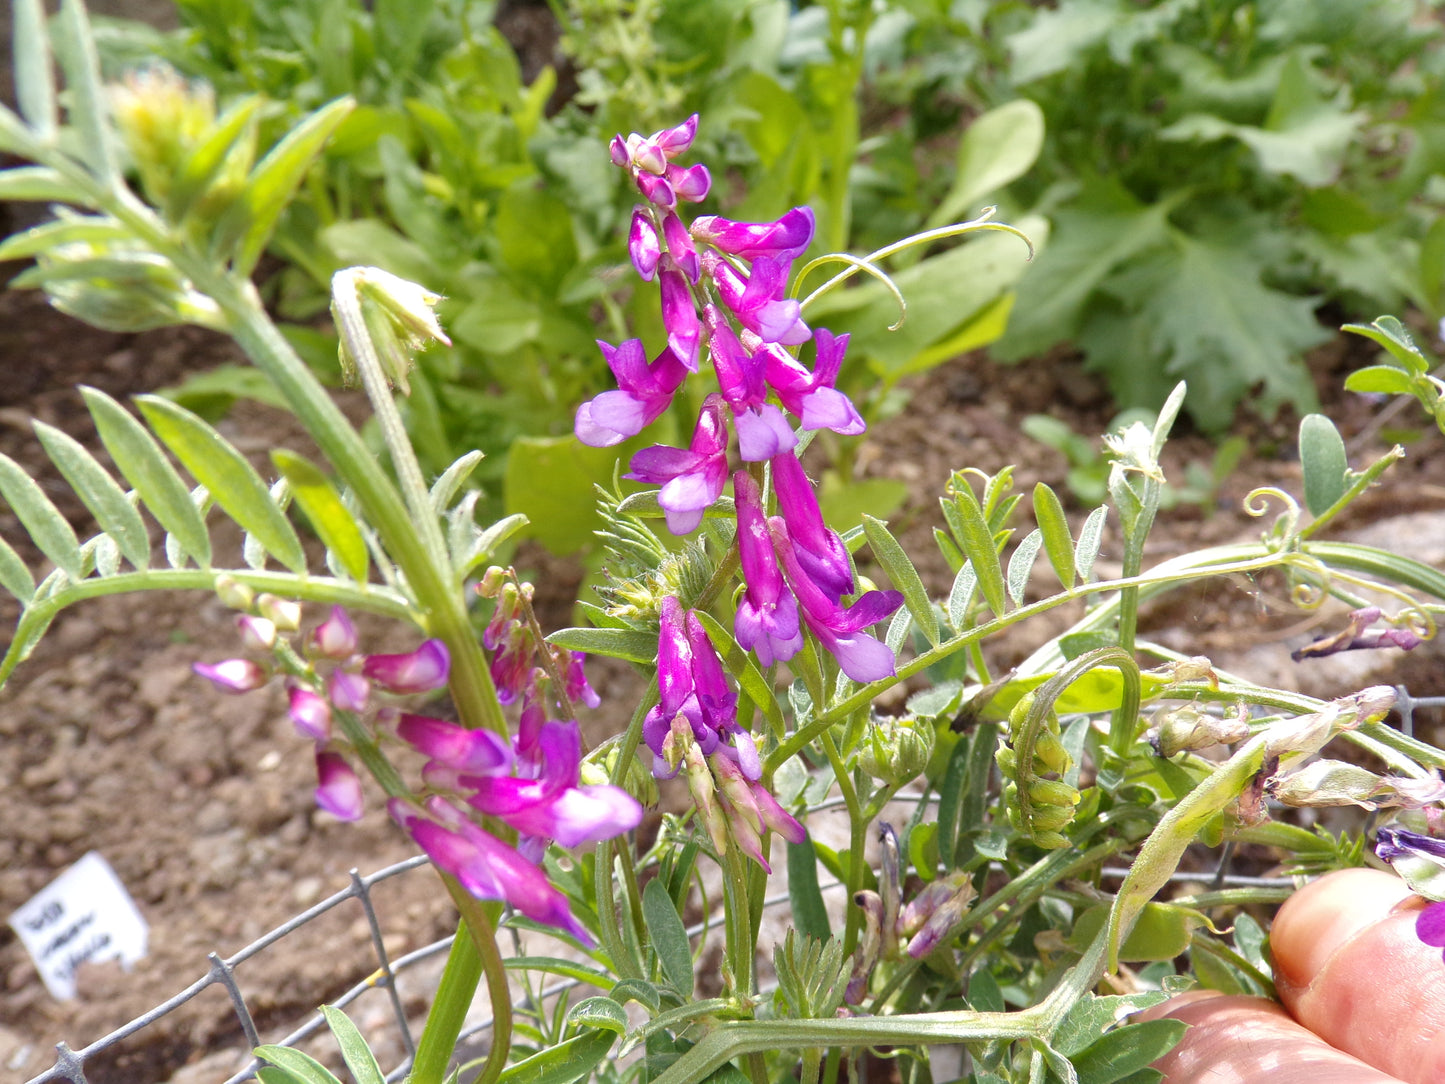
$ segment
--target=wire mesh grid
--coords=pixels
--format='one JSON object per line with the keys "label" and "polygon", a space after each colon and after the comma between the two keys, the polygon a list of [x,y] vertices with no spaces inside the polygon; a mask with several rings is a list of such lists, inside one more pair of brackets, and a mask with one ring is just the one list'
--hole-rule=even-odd
{"label": "wire mesh grid", "polygon": [[[426,856],[416,856],[364,876],[351,869],[349,886],[299,914],[226,958],[210,952],[208,973],[172,997],[81,1049],[73,1050],[64,1042],[56,1043],[57,1057],[51,1067],[30,1079],[26,1084],[50,1084],[61,1081],[90,1084],[85,1073],[87,1062],[152,1025],[214,985],[224,987],[249,1049],[262,1044],[259,1032],[236,977],[236,968],[288,935],[329,912],[354,900],[364,911],[377,964],[376,970],[331,1003],[342,1010],[372,989],[386,990],[393,1020],[407,1056],[385,1076],[388,1081],[400,1080],[409,1069],[416,1050],[411,1028],[396,987],[396,977],[411,968],[449,950],[454,937],[448,936],[391,960],[384,945],[381,924],[370,893],[373,885],[430,865]],[[1417,709],[1445,709],[1445,697],[1414,698],[1404,687],[1398,687],[1396,706],[1402,731],[1412,735]],[[1214,874],[1215,885],[1284,886],[1289,879],[1245,877],[1229,874],[1227,854]],[[320,1032],[326,1024],[319,1012],[274,1045],[293,1046]],[[543,1003],[566,995],[582,983],[569,978],[528,994],[530,1000]],[[458,1049],[475,1042],[492,1027],[490,1017],[472,1023],[461,1032]],[[236,1084],[252,1078],[262,1063],[254,1058],[224,1082]],[[789,903],[787,892],[766,897],[762,905],[766,911]],[[716,924],[705,920],[688,928],[689,938],[706,934]],[[813,812],[821,812],[842,800],[834,798],[819,804]],[[896,800],[918,802],[924,795],[898,794]],[[820,886],[824,892],[844,887],[835,879]],[[1105,869],[1105,877],[1121,878],[1128,870]],[[1179,873],[1170,880],[1197,880],[1200,875]]]}

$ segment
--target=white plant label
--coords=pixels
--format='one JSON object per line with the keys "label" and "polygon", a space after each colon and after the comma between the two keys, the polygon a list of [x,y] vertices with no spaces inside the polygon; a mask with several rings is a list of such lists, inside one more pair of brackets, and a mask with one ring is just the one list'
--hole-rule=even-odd
{"label": "white plant label", "polygon": [[84,962],[118,959],[126,969],[146,955],[148,926],[112,867],[98,852],[91,851],[14,912],[8,920],[32,958],[49,992],[58,999],[72,999],[76,996],[75,973]]}

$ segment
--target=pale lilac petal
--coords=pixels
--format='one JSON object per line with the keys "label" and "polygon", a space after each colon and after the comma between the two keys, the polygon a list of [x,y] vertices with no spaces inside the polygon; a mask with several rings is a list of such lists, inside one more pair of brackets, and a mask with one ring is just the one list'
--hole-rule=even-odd
{"label": "pale lilac petal", "polygon": [[195,673],[207,679],[221,691],[232,694],[240,694],[258,689],[265,685],[268,679],[267,672],[257,662],[242,658],[232,658],[213,664],[195,663],[191,666]]}
{"label": "pale lilac petal", "polygon": [[338,709],[355,713],[365,712],[369,702],[370,682],[360,674],[338,669],[332,671],[327,684],[327,694],[332,704]]}
{"label": "pale lilac petal", "polygon": [[734,420],[739,442],[739,455],[744,462],[765,462],[796,447],[797,437],[786,418],[776,406],[765,402],[759,407],[735,413]]}
{"label": "pale lilac petal", "polygon": [[[600,424],[593,418],[593,400],[579,406],[574,421],[574,435],[582,444],[592,447],[608,447],[622,442],[629,435]],[[621,394],[611,392],[606,394]]]}
{"label": "pale lilac petal", "polygon": [[636,271],[643,280],[650,282],[654,277],[661,254],[661,246],[657,232],[651,218],[641,207],[636,207],[633,213],[629,234],[628,245],[629,255]]}
{"label": "pale lilac petal", "polygon": [[297,732],[305,738],[324,743],[330,739],[332,727],[331,707],[326,700],[312,691],[298,686],[288,688],[288,714]]}
{"label": "pale lilac petal", "polygon": [[449,670],[449,653],[443,641],[433,638],[425,641],[413,652],[402,654],[386,654],[366,656],[361,673],[378,685],[394,693],[404,694],[425,692],[443,687],[446,683]]}
{"label": "pale lilac petal", "polygon": [[819,387],[802,398],[801,427],[806,430],[829,429],[842,435],[853,436],[863,434],[868,426],[848,396],[834,388]]}
{"label": "pale lilac petal", "polygon": [[344,821],[355,821],[361,817],[363,810],[363,799],[360,780],[345,758],[336,753],[318,752],[316,758],[318,785],[315,791],[316,804],[323,810]]}
{"label": "pale lilac petal", "polygon": [[821,640],[837,660],[842,671],[852,680],[866,684],[896,674],[894,653],[887,645],[864,633],[859,632],[847,637],[831,636],[819,636]]}

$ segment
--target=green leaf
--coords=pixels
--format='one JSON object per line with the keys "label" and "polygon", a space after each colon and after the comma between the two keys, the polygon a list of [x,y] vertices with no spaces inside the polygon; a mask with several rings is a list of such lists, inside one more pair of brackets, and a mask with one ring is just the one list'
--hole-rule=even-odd
{"label": "green leaf", "polygon": [[952,859],[959,833],[959,817],[963,806],[969,775],[969,741],[961,740],[956,743],[947,763],[942,782],[939,787],[938,831],[937,836],[939,854],[946,864]]}
{"label": "green leaf", "polygon": [[1018,99],[986,112],[972,121],[960,141],[952,187],[925,223],[926,230],[937,227],[973,213],[975,204],[983,197],[1004,187],[1027,172],[1037,159],[1043,145],[1045,130],[1044,113],[1036,103],[1027,99]]}
{"label": "green leaf", "polygon": [[276,1066],[260,1066],[256,1071],[256,1078],[264,1084],[305,1084],[291,1074]]}
{"label": "green leaf", "polygon": [[1061,1053],[1071,1058],[1093,1044],[1127,1014],[1137,1013],[1167,1000],[1168,994],[1155,991],[1128,995],[1086,995],[1072,1006],[1053,1037],[1053,1044]]}
{"label": "green leaf", "polygon": [[247,179],[244,197],[224,215],[216,230],[223,248],[237,245],[232,261],[235,272],[243,277],[250,274],[271,236],[279,217],[335,128],[355,106],[351,98],[338,98],[303,119],[284,136],[253,169]]}
{"label": "green leaf", "polygon": [[1305,505],[1312,515],[1319,516],[1338,501],[1348,487],[1348,464],[1344,443],[1338,431],[1331,420],[1321,414],[1309,414],[1301,420],[1299,432],[1299,451],[1303,475]]}
{"label": "green leaf", "polygon": [[28,568],[12,547],[4,539],[0,537],[0,586],[4,586],[20,603],[22,607],[27,606],[35,592],[35,583]]}
{"label": "green leaf", "polygon": [[1072,1059],[1080,1084],[1117,1084],[1165,1054],[1180,1041],[1188,1027],[1182,1020],[1162,1019],[1134,1024],[1110,1032]]}
{"label": "green leaf", "polygon": [[647,930],[657,954],[664,978],[685,997],[691,997],[694,986],[693,964],[691,949],[682,919],[664,884],[659,879],[652,879],[643,890],[642,907]]}
{"label": "green leaf", "polygon": [[1399,364],[1413,375],[1422,375],[1429,371],[1431,364],[1415,343],[1412,337],[1396,317],[1382,316],[1369,325],[1345,324],[1342,330],[1369,338],[1386,349]]}
{"label": "green leaf", "polygon": [[788,889],[793,922],[799,934],[826,942],[833,934],[817,877],[817,856],[810,838],[799,843],[787,842]]}
{"label": "green leaf", "polygon": [[1376,365],[1357,370],[1347,377],[1344,384],[1345,389],[1352,392],[1395,394],[1413,394],[1413,388],[1409,375],[1392,365]]}
{"label": "green leaf", "polygon": [[301,1084],[341,1084],[341,1082],[318,1061],[307,1054],[293,1048],[275,1045],[263,1045],[252,1051],[256,1056],[270,1062],[282,1070]]}
{"label": "green leaf", "polygon": [[16,95],[21,115],[41,140],[47,142],[54,138],[58,123],[56,92],[49,37],[46,32],[46,18],[41,0],[14,0],[12,7],[13,61]]}
{"label": "green leaf", "polygon": [[478,533],[456,559],[456,572],[463,578],[469,576],[482,562],[490,559],[501,545],[528,525],[528,519],[519,513],[504,517]]}
{"label": "green leaf", "polygon": [[331,1005],[324,1005],[319,1008],[337,1041],[344,1061],[356,1084],[385,1084],[385,1078],[372,1051],[355,1025],[343,1011]]}
{"label": "green leaf", "polygon": [[651,1014],[656,1015],[661,1008],[661,997],[658,988],[652,983],[639,979],[624,979],[617,982],[608,996],[623,1006],[629,1001],[636,1001],[648,1009]]}
{"label": "green leaf", "polygon": [[1006,611],[1006,585],[994,538],[976,498],[967,483],[961,483],[952,501],[945,500],[945,507],[955,511],[960,534],[957,541],[973,567],[985,599],[995,614],[1001,617]]}
{"label": "green leaf", "polygon": [[312,525],[321,541],[335,557],[347,574],[358,583],[366,583],[369,575],[369,556],[364,537],[355,519],[323,472],[303,457],[285,449],[276,449],[270,454],[273,462],[289,484],[291,495]]}
{"label": "green leaf", "polygon": [[190,492],[148,432],[115,400],[97,389],[81,386],[81,391],[102,441],[121,474],[135,490],[157,520],[176,542],[182,553],[194,559],[199,567],[209,567],[211,559],[210,541],[203,517],[191,499]]}
{"label": "green leaf", "polygon": [[[1131,962],[1147,962],[1173,959],[1188,950],[1192,933],[1202,922],[1202,916],[1197,912],[1173,905],[1151,901],[1145,904],[1136,923],[1119,950],[1119,960]],[[1080,916],[1068,939],[1071,945],[1081,951],[1086,950],[1108,921],[1110,905],[1106,903],[1092,906]]]}
{"label": "green leaf", "polygon": [[432,485],[429,494],[433,510],[437,516],[443,515],[450,506],[457,492],[476,466],[484,459],[482,451],[472,450],[455,460],[447,469]]}
{"label": "green leaf", "polygon": [[79,543],[71,526],[33,479],[12,459],[0,452],[0,494],[12,508],[37,548],[74,582],[84,579]]}
{"label": "green leaf", "polygon": [[249,168],[254,146],[257,113],[265,100],[259,96],[252,96],[236,101],[214,124],[201,142],[195,146],[177,168],[166,198],[165,215],[170,222],[179,222],[205,193],[220,173],[240,141],[240,152],[246,156],[241,168]]}
{"label": "green leaf", "polygon": [[620,659],[644,665],[655,665],[657,658],[657,636],[630,629],[592,628],[575,627],[557,631],[547,636],[547,642],[571,650]]}
{"label": "green leaf", "polygon": [[1075,578],[1074,547],[1067,520],[1062,504],[1055,491],[1043,482],[1038,482],[1033,491],[1033,506],[1036,520],[1049,561],[1065,590],[1072,588]]}
{"label": "green leaf", "polygon": [[157,395],[137,396],[136,403],[155,433],[225,512],[288,569],[299,574],[306,570],[306,558],[294,529],[270,495],[269,489],[242,455],[212,427],[184,408]]}
{"label": "green leaf", "polygon": [[55,42],[58,60],[65,74],[70,103],[68,114],[79,135],[77,145],[80,155],[95,176],[109,188],[123,184],[116,162],[105,92],[103,87],[98,58],[86,10],[81,0],[62,0]]}
{"label": "green leaf", "polygon": [[77,187],[58,172],[48,167],[32,166],[23,166],[0,170],[0,200],[13,201],[25,201],[60,202],[82,206],[92,206],[92,201]]}
{"label": "green leaf", "polygon": [[33,421],[33,427],[44,449],[96,520],[102,530],[115,539],[120,551],[137,570],[144,570],[149,563],[150,545],[147,529],[142,517],[110,475],[81,444],[63,432],[40,421]]}
{"label": "green leaf", "polygon": [[1081,529],[1076,550],[1075,562],[1081,581],[1088,581],[1101,545],[1103,528],[1107,518],[1108,506],[1101,506],[1090,513]]}
{"label": "green leaf", "polygon": [[865,514],[862,518],[863,527],[873,554],[888,574],[894,586],[902,592],[909,612],[932,646],[939,645],[939,624],[927,591],[916,569],[894,537],[883,522]]}
{"label": "green leaf", "polygon": [[1036,528],[1019,543],[1010,559],[1007,572],[1007,584],[1009,596],[1016,606],[1022,604],[1028,581],[1039,550],[1043,542],[1042,530]]}
{"label": "green leaf", "polygon": [[622,1005],[611,997],[601,996],[594,996],[578,1002],[567,1012],[566,1021],[569,1027],[597,1029],[614,1032],[619,1035],[625,1034],[628,1026],[628,1020],[626,1012]]}
{"label": "green leaf", "polygon": [[955,631],[961,631],[966,627],[967,611],[977,586],[977,578],[969,561],[965,561],[959,570],[952,585],[948,602],[949,622]]}
{"label": "green leaf", "polygon": [[62,245],[83,242],[107,242],[130,237],[129,231],[110,218],[88,217],[82,218],[70,217],[43,223],[7,239],[0,246],[0,260],[6,261],[28,258]]}
{"label": "green leaf", "polygon": [[1036,12],[1025,28],[1008,36],[1006,43],[1012,62],[1010,73],[1013,83],[1020,86],[1082,63],[1084,55],[1102,42],[1123,17],[1116,4],[1106,0],[1077,0],[1056,9],[1046,9]]}
{"label": "green leaf", "polygon": [[597,512],[593,486],[609,484],[618,454],[615,449],[587,447],[571,435],[563,437],[519,437],[510,445],[504,481],[504,501],[507,512],[527,515],[531,535],[556,554],[566,554],[588,545],[601,522]]}

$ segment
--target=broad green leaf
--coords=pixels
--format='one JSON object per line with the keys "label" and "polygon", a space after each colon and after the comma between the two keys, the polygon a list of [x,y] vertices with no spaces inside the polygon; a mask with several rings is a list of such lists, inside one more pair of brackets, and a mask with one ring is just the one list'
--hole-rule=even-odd
{"label": "broad green leaf", "polygon": [[937,618],[925,587],[916,569],[885,524],[872,516],[863,515],[863,527],[873,554],[888,574],[894,586],[902,592],[908,610],[930,644],[936,647],[939,643],[939,627]]}
{"label": "broad green leaf", "polygon": [[1061,502],[1054,490],[1042,482],[1038,482],[1033,491],[1033,506],[1036,520],[1049,561],[1065,590],[1072,588],[1075,579],[1074,548],[1066,516]]}
{"label": "broad green leaf", "polygon": [[1125,16],[1111,0],[1076,0],[1058,8],[1038,11],[1023,30],[1010,34],[1005,40],[1012,62],[1010,77],[1014,84],[1020,86],[1082,63],[1083,55],[1102,42]]}
{"label": "broad green leaf", "polygon": [[1039,528],[1031,532],[1019,543],[1010,559],[1007,572],[1007,584],[1009,596],[1016,606],[1022,604],[1028,581],[1039,550],[1043,542],[1043,535]]}
{"label": "broad green leaf", "polygon": [[988,604],[996,615],[1001,616],[1007,611],[1005,579],[993,536],[975,496],[967,485],[962,484],[952,502],[945,500],[946,506],[951,504],[956,512],[961,532],[958,541],[978,577],[979,585]]}
{"label": "broad green leaf", "polygon": [[948,602],[949,621],[955,631],[962,631],[966,625],[967,611],[977,586],[977,579],[970,562],[965,560],[958,572],[952,586]]}
{"label": "broad green leaf", "polygon": [[96,520],[102,531],[113,537],[125,558],[138,570],[144,570],[149,563],[150,545],[147,529],[139,513],[109,474],[81,444],[63,432],[40,421],[33,421],[33,427],[44,449]]}
{"label": "broad green leaf", "polygon": [[1368,338],[1386,349],[1395,360],[1412,375],[1422,375],[1430,370],[1430,363],[1414,342],[1413,338],[1396,317],[1383,315],[1370,325],[1346,324],[1341,329]]}
{"label": "broad green leaf", "polygon": [[254,149],[258,111],[265,100],[259,96],[250,96],[235,102],[215,123],[202,141],[193,148],[177,169],[166,197],[165,213],[168,221],[179,222],[206,192],[221,173],[234,152],[242,155],[240,169],[249,169]]}
{"label": "broad green leaf", "polygon": [[1364,368],[1351,373],[1346,379],[1344,386],[1346,390],[1354,392],[1393,394],[1411,394],[1413,390],[1409,375],[1397,367],[1389,365],[1377,365]]}
{"label": "broad green leaf", "polygon": [[[1198,912],[1168,904],[1152,902],[1146,903],[1129,935],[1120,949],[1119,959],[1130,962],[1146,962],[1172,959],[1187,950],[1194,930],[1200,926],[1202,918]],[[1079,917],[1069,938],[1070,945],[1081,951],[1086,950],[1108,921],[1110,904],[1098,904],[1086,911]]]}
{"label": "broad green leaf", "polygon": [[301,1084],[342,1084],[339,1080],[318,1061],[307,1054],[293,1048],[274,1045],[262,1045],[253,1051],[256,1056],[270,1062],[282,1070]]}
{"label": "broad green leaf", "polygon": [[33,479],[12,459],[0,452],[0,496],[9,504],[37,548],[74,582],[79,582],[83,577],[79,542],[71,526]]}
{"label": "broad green leaf", "polygon": [[1303,476],[1305,505],[1313,516],[1320,516],[1343,495],[1348,485],[1348,464],[1344,442],[1332,421],[1321,414],[1309,414],[1301,420],[1299,432],[1299,451]]}
{"label": "broad green leaf", "polygon": [[566,1021],[569,1027],[597,1029],[614,1032],[619,1035],[625,1034],[628,1026],[628,1018],[625,1010],[619,1002],[610,997],[594,996],[578,1002],[567,1012]]}
{"label": "broad green leaf", "polygon": [[1126,1014],[1140,1012],[1167,1000],[1168,994],[1156,991],[1136,994],[1100,996],[1089,994],[1074,1004],[1053,1036],[1054,1047],[1070,1058],[1090,1046]]}
{"label": "broad green leaf", "polygon": [[247,179],[244,199],[227,212],[218,226],[218,232],[237,247],[231,263],[238,274],[249,275],[268,241],[282,212],[334,129],[355,105],[351,98],[339,98],[320,108],[302,120],[286,134],[256,166]]}
{"label": "broad green leaf", "polygon": [[630,629],[595,628],[573,628],[558,630],[547,637],[548,642],[571,650],[620,659],[645,665],[654,665],[657,660],[657,636]]}
{"label": "broad green leaf", "polygon": [[1108,511],[1107,506],[1101,506],[1090,513],[1081,529],[1075,553],[1075,562],[1080,580],[1088,582],[1102,542],[1102,534]]}
{"label": "broad green leaf", "polygon": [[787,842],[788,892],[794,925],[800,934],[826,942],[833,934],[817,877],[817,856],[810,838],[800,843]]}
{"label": "broad green leaf", "polygon": [[982,114],[971,123],[960,142],[952,187],[926,222],[925,228],[934,228],[975,212],[975,203],[983,197],[1004,187],[1024,174],[1034,164],[1042,148],[1045,132],[1043,110],[1029,99],[1017,99]]}
{"label": "broad green leaf", "polygon": [[285,449],[276,449],[270,454],[273,462],[289,484],[290,493],[330,553],[334,554],[345,572],[358,583],[367,583],[369,572],[369,555],[363,535],[356,521],[325,474],[302,456]]}
{"label": "broad green leaf", "polygon": [[587,447],[571,435],[563,437],[519,437],[510,445],[504,481],[504,501],[507,512],[524,514],[528,518],[530,534],[556,554],[570,553],[590,543],[601,522],[596,510],[593,486],[609,484],[618,454],[615,449]]}
{"label": "broad green leaf", "polygon": [[20,603],[22,607],[27,605],[35,593],[35,584],[29,569],[8,542],[0,537],[0,586],[4,586]]}
{"label": "broad green leaf", "polygon": [[385,1076],[368,1044],[355,1025],[343,1011],[331,1005],[322,1005],[320,1009],[338,1044],[344,1061],[356,1084],[385,1084]]}
{"label": "broad green leaf", "polygon": [[473,450],[456,459],[432,485],[429,494],[432,507],[436,515],[441,516],[447,511],[460,488],[472,471],[483,460],[483,453],[477,450]]}
{"label": "broad green leaf", "polygon": [[59,13],[58,31],[54,38],[59,62],[65,74],[69,98],[68,119],[78,132],[78,151],[93,174],[109,188],[123,183],[116,163],[106,97],[102,82],[98,58],[87,14],[82,0],[62,0]]}
{"label": "broad green leaf", "polygon": [[663,976],[671,985],[685,997],[691,997],[694,986],[692,954],[685,927],[674,903],[661,881],[653,878],[642,891],[642,907],[648,934],[657,953]]}
{"label": "broad green leaf", "polygon": [[152,429],[222,509],[282,564],[297,574],[306,571],[305,555],[293,527],[274,502],[266,485],[242,455],[212,427],[179,405],[158,396],[138,396],[136,402]]}
{"label": "broad green leaf", "polygon": [[1080,1084],[1121,1084],[1173,1048],[1183,1036],[1188,1026],[1183,1020],[1159,1019],[1130,1025],[1107,1034],[1072,1059]]}
{"label": "broad green leaf", "polygon": [[58,123],[55,82],[44,8],[40,0],[14,0],[12,7],[13,60],[16,96],[21,114],[40,140],[47,142],[54,138]]}
{"label": "broad green leaf", "polygon": [[58,172],[48,167],[34,166],[22,166],[0,170],[0,200],[13,201],[24,201],[61,202],[83,206],[92,206],[91,200]]}
{"label": "broad green leaf", "polygon": [[524,281],[535,284],[544,291],[555,292],[563,277],[577,263],[577,252],[570,210],[560,198],[528,178],[509,188],[498,201],[493,227],[495,239],[502,261]]}

